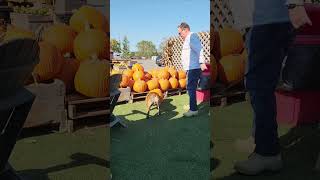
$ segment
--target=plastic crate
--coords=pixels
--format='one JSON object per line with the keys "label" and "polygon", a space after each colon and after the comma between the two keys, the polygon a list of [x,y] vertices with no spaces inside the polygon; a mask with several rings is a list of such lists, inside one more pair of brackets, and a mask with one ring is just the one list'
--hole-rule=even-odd
{"label": "plastic crate", "polygon": [[196,93],[196,98],[198,103],[205,102],[211,101],[210,100],[210,90],[197,90]]}

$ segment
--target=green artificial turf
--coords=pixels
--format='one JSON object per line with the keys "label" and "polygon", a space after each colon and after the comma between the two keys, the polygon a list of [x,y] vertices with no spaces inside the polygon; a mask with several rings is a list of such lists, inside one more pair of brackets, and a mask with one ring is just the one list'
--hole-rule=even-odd
{"label": "green artificial turf", "polygon": [[279,129],[280,141],[282,146],[282,150],[285,168],[280,173],[274,174],[266,173],[260,176],[256,176],[250,177],[237,174],[233,169],[234,161],[246,159],[249,154],[237,151],[235,147],[235,140],[249,138],[252,120],[253,118],[250,105],[246,102],[242,102],[231,105],[224,108],[213,108],[213,123],[212,127],[214,134],[214,162],[213,179],[218,180],[248,180],[252,179],[263,180],[268,180],[272,179],[277,180],[283,179],[298,180],[311,180],[320,179],[320,174],[313,171],[316,162],[320,147],[320,133],[316,126],[313,125],[303,126],[296,128],[291,128],[287,125],[280,125]]}
{"label": "green artificial turf", "polygon": [[165,100],[161,106],[161,115],[155,117],[156,109],[151,111],[151,116],[147,121],[146,116],[146,107],[145,102],[136,102],[132,104],[119,105],[114,109],[114,114],[125,120],[129,128],[116,127],[111,130],[111,169],[114,180],[195,180],[200,180],[209,179],[210,175],[209,167],[210,165],[210,159],[209,141],[210,137],[209,124],[209,104],[204,104],[200,105],[200,115],[192,118],[184,118],[182,115],[184,111],[183,106],[188,103],[188,95],[184,95],[173,97]]}
{"label": "green artificial turf", "polygon": [[106,127],[100,127],[96,128],[84,129],[75,132],[74,134],[47,133],[21,139],[17,143],[10,160],[11,164],[15,167],[17,171],[25,177],[31,180],[106,180],[108,176],[109,171],[106,160],[107,160],[108,144]]}

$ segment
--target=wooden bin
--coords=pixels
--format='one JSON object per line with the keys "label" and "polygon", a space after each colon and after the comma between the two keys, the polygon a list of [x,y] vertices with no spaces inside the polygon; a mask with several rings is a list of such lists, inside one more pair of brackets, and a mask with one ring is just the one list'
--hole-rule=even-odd
{"label": "wooden bin", "polygon": [[11,13],[10,16],[11,20],[11,24],[17,27],[27,30],[35,32],[41,25],[44,25],[44,27],[47,27],[53,24],[53,19],[51,16],[47,15],[39,15],[25,14],[15,13]]}

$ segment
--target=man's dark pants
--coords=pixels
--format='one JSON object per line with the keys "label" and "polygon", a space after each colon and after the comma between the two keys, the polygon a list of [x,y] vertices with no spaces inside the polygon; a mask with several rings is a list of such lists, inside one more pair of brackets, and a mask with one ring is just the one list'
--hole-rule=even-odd
{"label": "man's dark pants", "polygon": [[196,92],[201,73],[201,69],[192,69],[187,71],[187,89],[189,97],[189,103],[191,112],[192,111],[197,111],[198,109],[197,107]]}
{"label": "man's dark pants", "polygon": [[290,22],[286,23],[280,23],[256,26],[252,27],[249,38],[248,49],[249,50],[248,65],[245,80],[246,87],[249,92],[254,113],[255,142],[256,146],[255,151],[258,154],[265,156],[273,156],[280,153],[280,148],[278,134],[278,127],[276,119],[276,106],[275,89],[278,83],[280,73],[283,61],[286,55],[289,46],[294,36],[294,29]]}

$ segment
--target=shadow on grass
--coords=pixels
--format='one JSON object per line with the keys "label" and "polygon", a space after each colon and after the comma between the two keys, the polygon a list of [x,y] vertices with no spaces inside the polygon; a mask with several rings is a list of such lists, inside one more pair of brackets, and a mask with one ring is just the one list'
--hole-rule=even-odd
{"label": "shadow on grass", "polygon": [[[148,179],[208,179],[210,176],[209,166],[210,168],[209,133],[209,103],[203,103],[199,104],[199,116],[189,118],[181,117],[184,103],[179,102],[179,98],[175,99],[166,99],[161,105],[160,109],[161,113],[160,116],[154,115],[157,110],[153,110],[150,114],[150,118],[146,120],[146,113],[143,109],[144,104],[137,104],[138,108],[134,107],[135,105],[125,107],[129,108],[125,114],[118,115],[123,119],[131,119],[126,121],[128,128],[119,128],[119,126],[111,129],[111,170],[114,180],[127,179],[133,180]],[[134,115],[136,117],[128,117]]]}
{"label": "shadow on grass", "polygon": [[257,176],[246,176],[235,173],[228,176],[217,178],[213,178],[219,180],[239,180],[256,179],[267,180],[271,179],[278,180],[287,179],[296,180],[294,179],[301,180],[299,179],[311,180],[320,179],[320,172],[314,170],[318,156],[320,148],[320,142],[319,144],[320,136],[320,132],[319,128],[315,125],[303,125],[305,126],[295,127],[290,130],[284,135],[280,137],[280,141],[282,148],[282,153],[284,164],[284,169],[278,173],[265,173],[261,175]]}
{"label": "shadow on grass", "polygon": [[110,162],[105,160],[88,154],[80,153],[76,153],[72,155],[69,157],[73,160],[72,161],[68,163],[44,169],[40,169],[24,170],[18,172],[21,176],[31,180],[49,180],[48,174],[53,172],[57,172],[59,171],[87,165],[91,164],[95,164],[103,167],[110,168]]}

